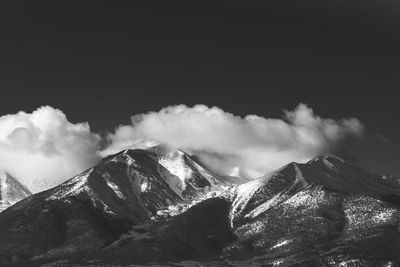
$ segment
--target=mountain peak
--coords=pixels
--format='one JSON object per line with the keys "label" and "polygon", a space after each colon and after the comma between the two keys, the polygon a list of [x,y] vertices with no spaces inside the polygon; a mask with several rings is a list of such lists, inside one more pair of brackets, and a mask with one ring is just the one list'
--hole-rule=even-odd
{"label": "mountain peak", "polygon": [[342,163],[346,163],[346,161],[340,157],[339,157],[335,155],[328,154],[326,155],[320,155],[316,157],[315,157],[307,162],[307,163],[322,162],[336,163],[340,162]]}
{"label": "mountain peak", "polygon": [[130,146],[129,147],[128,149],[146,149],[157,146],[161,145],[162,144],[156,141],[148,140],[144,140],[144,139],[136,142]]}
{"label": "mountain peak", "polygon": [[0,170],[0,212],[8,207],[32,194],[31,193],[28,188],[27,188],[22,184],[18,181],[19,180],[4,170]]}

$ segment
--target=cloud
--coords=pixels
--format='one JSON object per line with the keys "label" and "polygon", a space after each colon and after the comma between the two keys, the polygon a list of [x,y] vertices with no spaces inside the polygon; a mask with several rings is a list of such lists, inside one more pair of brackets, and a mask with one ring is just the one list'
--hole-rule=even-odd
{"label": "cloud", "polygon": [[352,136],[362,136],[364,127],[359,120],[352,118],[337,120],[318,117],[306,104],[300,104],[294,111],[285,111],[282,119],[265,118],[255,115],[248,115],[244,117],[236,116],[217,107],[209,107],[202,105],[190,107],[183,105],[171,106],[164,108],[158,112],[153,112],[132,116],[132,124],[119,126],[114,133],[108,136],[109,146],[102,151],[102,155],[112,154],[126,148],[140,140],[153,140],[195,153],[200,156],[204,163],[219,173],[226,174],[239,170],[242,175],[254,178],[291,161],[305,161],[319,154],[328,153],[336,148],[342,140]]}
{"label": "cloud", "polygon": [[0,117],[0,168],[4,169],[8,171],[19,178],[31,191],[36,192],[47,189],[60,183],[96,163],[99,159],[98,150],[98,146],[100,139],[98,135],[91,133],[88,123],[80,123],[74,124],[68,121],[63,111],[47,106],[39,108],[31,113],[21,112]]}
{"label": "cloud", "polygon": [[183,105],[166,107],[158,112],[152,112],[133,116],[131,124],[117,127],[114,133],[107,135],[107,146],[103,151],[99,151],[101,137],[91,131],[88,123],[70,123],[63,112],[48,106],[42,107],[30,113],[21,112],[0,117],[0,168],[5,169],[17,177],[35,193],[59,184],[97,163],[102,156],[118,152],[141,140],[152,140],[196,154],[208,167],[221,174],[238,174],[245,177],[254,178],[291,161],[305,161],[319,154],[336,151],[347,138],[353,136],[362,136],[364,127],[356,118],[337,120],[322,118],[314,114],[313,110],[301,103],[294,111],[285,111],[282,119],[266,118],[254,115],[249,115],[244,117],[236,116],[217,107],[209,107],[202,105],[191,107]]}

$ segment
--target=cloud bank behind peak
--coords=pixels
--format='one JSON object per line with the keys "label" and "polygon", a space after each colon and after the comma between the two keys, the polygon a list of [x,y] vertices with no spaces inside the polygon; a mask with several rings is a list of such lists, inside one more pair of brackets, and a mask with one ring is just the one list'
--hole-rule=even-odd
{"label": "cloud bank behind peak", "polygon": [[[359,137],[363,135],[364,127],[359,120],[352,118],[337,120],[318,117],[306,104],[300,104],[292,111],[284,111],[283,117],[279,119],[248,115],[244,117],[236,116],[217,107],[208,107],[204,105],[189,107],[185,105],[170,106],[157,111],[132,116],[130,125],[121,125],[103,139],[97,134],[91,131],[88,123],[70,123],[63,111],[47,106],[41,107],[31,113],[22,112],[0,116],[0,168],[8,171],[19,178],[32,192],[38,192],[59,184],[99,162],[100,158],[123,150],[142,140],[156,141],[198,155],[204,164],[220,174],[229,175],[233,173],[249,178],[255,178],[292,161],[305,161],[317,155],[334,151],[348,137]],[[100,143],[107,146],[100,150]]]}
{"label": "cloud bank behind peak", "polygon": [[209,167],[221,174],[228,174],[239,171],[244,176],[255,178],[286,163],[293,161],[305,161],[317,155],[334,151],[341,141],[349,137],[358,137],[363,135],[364,127],[358,119],[350,118],[337,120],[319,117],[306,104],[300,104],[292,111],[285,111],[281,119],[266,118],[255,115],[248,115],[244,117],[236,116],[217,107],[208,107],[204,105],[197,105],[190,107],[184,105],[170,106],[162,109],[158,112],[153,112],[132,116],[130,125],[122,125],[116,128],[115,132],[108,135],[109,146],[100,153],[104,155],[108,155],[124,149],[141,140],[152,140],[169,145],[173,147],[196,153]]}
{"label": "cloud bank behind peak", "polygon": [[92,133],[88,123],[80,123],[74,124],[68,121],[66,116],[61,110],[55,109],[49,106],[44,106],[39,108],[31,113],[27,113],[22,111],[15,114],[5,115],[0,117],[0,168],[4,169],[16,176],[33,192],[38,192],[56,185],[91,166],[99,160],[98,145],[100,138],[97,134]]}

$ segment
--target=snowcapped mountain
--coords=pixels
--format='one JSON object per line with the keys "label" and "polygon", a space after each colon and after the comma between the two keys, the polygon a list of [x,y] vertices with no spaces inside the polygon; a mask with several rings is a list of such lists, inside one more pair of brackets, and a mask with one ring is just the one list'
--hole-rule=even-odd
{"label": "snowcapped mountain", "polygon": [[10,174],[3,170],[0,170],[0,212],[12,205],[32,194],[31,192],[14,177]]}
{"label": "snowcapped mountain", "polygon": [[224,189],[224,179],[216,175],[206,168],[198,161],[193,157],[187,153],[181,150],[171,148],[165,145],[154,142],[140,142],[131,147],[137,149],[144,149],[148,151],[153,152],[158,163],[172,174],[174,178],[168,177],[166,180],[172,190],[181,197],[185,198],[190,196],[195,197],[199,194],[199,188],[205,188],[205,189],[221,191]]}
{"label": "snowcapped mountain", "polygon": [[[336,157],[328,156],[320,156],[311,160],[305,164],[291,163],[277,170],[251,182],[238,186],[237,195],[234,202],[232,213],[235,218],[246,216],[254,216],[279,203],[299,192],[315,185],[321,186],[335,192],[339,192],[347,194],[364,195],[378,199],[382,199],[392,195],[396,195],[400,193],[400,187],[396,187],[380,176],[369,173]],[[251,210],[254,213],[247,213]],[[262,206],[258,205],[263,202]]]}
{"label": "snowcapped mountain", "polygon": [[158,157],[159,163],[173,174],[180,178],[182,187],[177,189],[180,191],[184,188],[186,183],[190,182],[197,173],[209,180],[213,187],[223,184],[241,184],[249,180],[241,177],[238,170],[234,173],[230,175],[217,175],[204,166],[197,157],[196,155],[192,155],[182,150],[172,148],[154,141],[139,141],[130,147],[130,149],[142,149],[154,152]]}
{"label": "snowcapped mountain", "polygon": [[[0,248],[0,258],[8,251],[13,251],[17,258],[22,259],[33,252],[36,259],[65,255],[65,251],[72,253],[79,251],[93,251],[111,242],[133,227],[166,217],[171,214],[177,214],[187,209],[192,203],[220,193],[227,186],[220,181],[217,176],[202,166],[183,151],[170,149],[162,145],[156,145],[141,149],[129,149],[103,159],[101,163],[56,187],[29,197],[6,210],[0,217],[0,229],[7,229],[8,233],[0,231],[0,243],[5,245]],[[21,242],[26,245],[20,247]]]}
{"label": "snowcapped mountain", "polygon": [[[180,150],[175,150],[159,144],[146,144],[106,157],[99,165],[50,190],[31,196],[0,213],[0,264],[6,265],[14,262],[27,265],[52,264],[83,264],[101,266],[112,264],[157,264],[163,266],[189,266],[197,264],[208,266],[349,266],[394,266],[400,263],[400,189],[380,176],[371,174],[336,157],[318,157],[304,164],[291,163],[256,180],[233,186],[203,167],[194,157]],[[161,216],[163,212],[172,208],[179,210],[172,216]]]}
{"label": "snowcapped mountain", "polygon": [[310,266],[346,266],[351,263],[351,266],[373,266],[389,264],[393,261],[398,264],[400,259],[400,189],[389,183],[380,176],[368,173],[338,158],[320,156],[304,164],[292,163],[259,179],[239,186],[233,194],[230,215],[232,229],[238,241],[230,249],[242,252],[250,249],[260,263],[283,266],[293,265]]}

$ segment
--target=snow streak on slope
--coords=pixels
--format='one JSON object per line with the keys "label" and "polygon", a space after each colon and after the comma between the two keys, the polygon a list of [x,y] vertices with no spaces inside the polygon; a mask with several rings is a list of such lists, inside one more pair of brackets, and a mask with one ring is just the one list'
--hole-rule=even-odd
{"label": "snow streak on slope", "polygon": [[92,172],[92,168],[83,173],[76,176],[63,184],[62,183],[62,187],[49,197],[47,200],[54,200],[61,199],[72,196],[77,195],[83,191],[88,190],[87,183],[87,179],[91,172]]}

